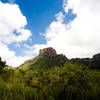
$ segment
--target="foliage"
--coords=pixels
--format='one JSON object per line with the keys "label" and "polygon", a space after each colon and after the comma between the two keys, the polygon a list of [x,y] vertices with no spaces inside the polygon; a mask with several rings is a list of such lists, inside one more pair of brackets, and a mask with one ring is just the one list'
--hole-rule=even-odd
{"label": "foliage", "polygon": [[0,74],[2,72],[4,67],[6,66],[6,62],[3,62],[0,56]]}
{"label": "foliage", "polygon": [[0,56],[0,68],[4,68],[6,63],[7,62],[3,62]]}
{"label": "foliage", "polygon": [[42,56],[39,56],[36,58],[37,59],[32,62],[30,62],[24,65],[18,67],[20,68],[17,69],[22,69],[27,71],[28,70],[34,70],[39,69],[43,69],[43,70],[51,68],[56,66],[60,67],[64,65],[67,60],[66,56],[65,56],[61,54],[62,55],[58,55],[54,58],[50,58]]}
{"label": "foliage", "polygon": [[[68,62],[67,62],[61,67],[52,67],[46,70],[40,69],[33,69],[25,71],[22,69],[5,68],[3,73],[1,73],[0,78],[0,100],[95,100],[99,100],[100,96],[100,71],[98,70],[89,69],[87,66],[83,66],[78,64],[72,64]],[[37,65],[42,64],[35,62],[36,64]],[[43,64],[46,64],[44,63],[40,62]]]}
{"label": "foliage", "polygon": [[65,62],[68,61],[68,60],[65,55],[61,54],[59,54],[59,56],[58,54],[54,60],[55,61],[57,66],[61,67],[64,66]]}

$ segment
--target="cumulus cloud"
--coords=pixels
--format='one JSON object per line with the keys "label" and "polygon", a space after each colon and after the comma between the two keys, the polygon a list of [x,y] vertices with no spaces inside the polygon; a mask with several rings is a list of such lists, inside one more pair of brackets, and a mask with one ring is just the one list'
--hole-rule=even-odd
{"label": "cumulus cloud", "polygon": [[56,17],[57,21],[53,21],[46,30],[45,35],[45,39],[46,37],[47,42],[46,46],[50,46],[54,47],[57,51],[58,53],[62,53],[66,55],[66,56],[70,58],[73,57],[90,57],[94,54],[100,52],[100,45],[99,47],[100,39],[100,5],[100,0],[67,0],[69,1],[65,0],[63,6],[66,14],[67,13],[69,9],[73,9],[73,13],[77,15],[77,17],[72,21],[68,24],[63,23],[64,19],[64,15],[65,16],[62,12],[58,13]]}
{"label": "cumulus cloud", "polygon": [[[16,56],[16,55],[15,51],[10,50],[8,46],[8,44],[10,44],[14,43],[19,44],[21,42],[26,41],[31,38],[29,37],[32,35],[31,31],[25,28],[26,24],[27,26],[27,21],[25,15],[24,17],[20,10],[19,6],[16,4],[2,3],[0,0],[0,55],[3,59],[4,60],[6,61],[8,65],[15,66],[17,66],[24,62],[25,60],[29,58],[30,57],[24,56],[26,57]],[[13,0],[9,0],[10,3],[12,3],[15,1]]]}
{"label": "cumulus cloud", "polygon": [[29,57],[25,56],[27,57],[19,57],[21,56],[17,57],[15,54],[15,52],[9,49],[8,46],[0,42],[0,55],[3,59],[3,60],[7,62],[7,64],[14,67],[19,65],[23,63],[25,60],[29,59]]}
{"label": "cumulus cloud", "polygon": [[29,50],[26,50],[23,52],[31,58],[33,58],[33,57],[38,55],[39,53],[39,51],[40,49],[48,47],[46,44],[37,45],[39,44],[37,44],[30,46],[26,44],[23,45]]}
{"label": "cumulus cloud", "polygon": [[[32,35],[30,31],[31,30],[25,29],[25,25],[27,25],[27,21],[25,16],[23,16],[18,6],[18,5],[15,4],[11,5],[7,3],[5,4],[1,2],[0,3],[0,41],[4,42],[8,44],[15,42],[20,42],[25,41]],[[16,31],[17,35],[14,34]]]}
{"label": "cumulus cloud", "polygon": [[[24,52],[26,53],[25,54],[30,56],[28,57],[18,57],[14,56],[16,55],[14,51],[10,50],[6,44],[10,44],[14,42],[18,42],[16,43],[22,42],[28,40],[31,35],[31,32],[27,29],[25,29],[25,26],[27,23],[25,16],[23,16],[18,6],[19,5],[13,4],[15,5],[4,4],[0,2],[0,42],[1,40],[0,46],[1,46],[0,55],[8,61],[8,64],[11,64],[13,61],[15,65],[19,65],[15,63],[18,62],[21,64],[24,60],[29,58],[38,54],[40,48],[41,49],[46,47],[50,47],[50,46],[56,49],[58,53],[62,53],[66,55],[66,56],[70,58],[75,57],[91,57],[93,54],[98,53],[100,52],[100,45],[99,47],[100,39],[100,10],[99,12],[100,6],[100,0],[64,0],[63,8],[64,8],[66,15],[68,14],[68,10],[71,9],[73,9],[73,13],[77,15],[77,17],[72,21],[69,22],[71,23],[64,23],[65,18],[66,18],[63,12],[59,12],[59,13],[55,15],[56,19],[56,21],[51,22],[51,23],[47,28],[44,34],[45,34],[46,44],[36,44],[32,46],[26,45],[27,44],[23,45],[29,50]],[[8,59],[5,53],[3,56],[3,52],[1,52],[2,51],[5,51],[8,55]],[[17,35],[14,34],[16,31]]]}

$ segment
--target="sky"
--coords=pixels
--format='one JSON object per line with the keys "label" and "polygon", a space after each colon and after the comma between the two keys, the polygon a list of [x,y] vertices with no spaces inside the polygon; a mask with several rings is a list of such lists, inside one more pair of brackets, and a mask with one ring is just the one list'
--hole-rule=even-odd
{"label": "sky", "polygon": [[38,55],[40,49],[48,47],[53,47],[57,52],[65,55],[69,58],[73,58],[78,57],[82,58],[87,57],[91,57],[95,54],[100,52],[100,45],[99,47],[100,39],[100,10],[99,12],[100,6],[100,0],[0,0],[0,55],[5,62],[9,65],[14,67],[18,66],[24,62],[25,61],[34,57]]}

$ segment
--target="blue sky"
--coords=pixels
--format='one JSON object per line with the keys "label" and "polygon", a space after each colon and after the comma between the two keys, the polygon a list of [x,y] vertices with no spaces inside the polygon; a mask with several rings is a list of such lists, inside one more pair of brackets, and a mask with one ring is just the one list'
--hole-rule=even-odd
{"label": "blue sky", "polygon": [[45,43],[45,42],[42,36],[39,35],[39,32],[44,32],[47,27],[54,19],[55,21],[55,19],[54,15],[60,11],[62,10],[62,2],[63,4],[62,0],[29,0],[31,1],[27,0],[17,0],[16,2],[19,6],[23,14],[24,15],[26,16],[28,23],[27,28],[28,28],[32,31],[33,35],[33,36],[31,37],[35,39],[32,39],[34,44],[39,43]]}
{"label": "blue sky", "polygon": [[[18,4],[21,11],[24,16],[26,16],[27,20],[27,24],[28,23],[26,27],[31,30],[32,34],[32,38],[31,36],[32,42],[28,41],[25,42],[30,45],[37,44],[42,44],[46,42],[45,38],[41,35],[40,34],[40,33],[44,33],[46,29],[52,21],[56,20],[54,15],[60,11],[63,11],[63,6],[62,8],[63,2],[62,0],[16,0],[15,3]],[[9,45],[10,48],[16,51],[16,55],[22,55],[23,48],[24,50],[25,48],[23,47],[23,43],[21,43],[21,47],[19,48],[15,48],[14,44],[15,46],[14,42],[13,44]],[[7,0],[1,0],[5,3],[10,2]]]}
{"label": "blue sky", "polygon": [[[46,28],[50,25],[51,22],[56,20],[55,15],[56,14],[59,12],[63,12],[64,14],[64,10],[62,4],[63,6],[63,0],[16,0],[14,3],[19,5],[19,7],[22,13],[27,19],[27,23],[26,28],[29,28],[27,29],[31,30],[32,34],[31,39],[32,39],[31,43],[30,41],[25,41],[27,42],[20,43],[20,47],[16,47],[15,44],[15,43],[10,44],[9,47],[10,49],[15,51],[16,52],[16,56],[24,56],[23,50],[25,50],[26,49],[23,44],[25,43],[31,46],[35,44],[45,44],[46,42],[45,37],[41,35],[40,34],[45,32]],[[65,23],[67,23],[71,20],[74,19],[75,15],[72,14],[72,10],[70,9],[68,13],[68,14],[65,19]],[[1,0],[5,3],[9,3],[9,1],[7,0]],[[11,1],[13,0],[9,0]]]}

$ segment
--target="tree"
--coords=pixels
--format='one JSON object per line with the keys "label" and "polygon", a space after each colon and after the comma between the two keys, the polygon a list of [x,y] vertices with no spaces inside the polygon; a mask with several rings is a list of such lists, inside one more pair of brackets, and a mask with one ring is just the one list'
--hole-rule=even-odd
{"label": "tree", "polygon": [[0,69],[4,68],[6,64],[6,62],[3,62],[0,56]]}

